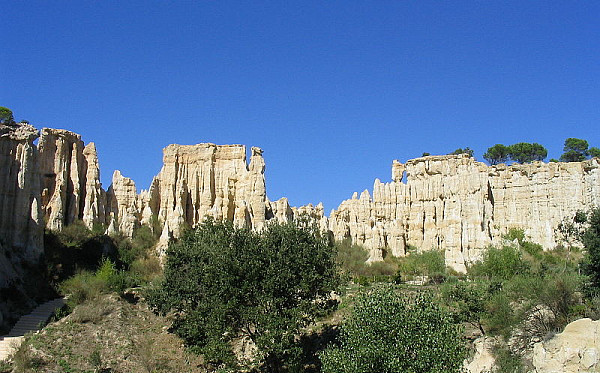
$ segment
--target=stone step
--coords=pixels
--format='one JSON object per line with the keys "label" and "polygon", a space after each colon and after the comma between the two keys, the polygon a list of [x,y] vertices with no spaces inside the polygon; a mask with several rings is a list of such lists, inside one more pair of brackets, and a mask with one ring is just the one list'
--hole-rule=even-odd
{"label": "stone step", "polygon": [[64,298],[59,298],[45,303],[37,307],[29,314],[21,317],[6,336],[0,336],[0,361],[6,360],[11,355],[15,349],[19,347],[24,338],[23,336],[29,332],[40,330],[39,329],[40,324],[45,323],[56,309],[62,307],[64,304]]}

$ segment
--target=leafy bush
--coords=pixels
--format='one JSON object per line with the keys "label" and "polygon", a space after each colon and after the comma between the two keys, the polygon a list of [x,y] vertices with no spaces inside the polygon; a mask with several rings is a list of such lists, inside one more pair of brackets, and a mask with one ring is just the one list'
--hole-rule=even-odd
{"label": "leafy bush", "polygon": [[441,289],[442,297],[453,312],[456,318],[457,322],[466,322],[470,323],[476,327],[485,335],[485,332],[482,321],[486,314],[486,301],[488,301],[491,295],[490,287],[488,282],[483,281],[467,282],[462,281],[458,282],[444,284]]}
{"label": "leafy bush", "polygon": [[81,272],[64,281],[60,287],[62,293],[69,296],[67,301],[71,308],[75,306],[96,298],[100,295],[108,291],[108,286],[106,282],[89,272]]}
{"label": "leafy bush", "polygon": [[242,337],[252,342],[257,348],[253,361],[267,371],[297,368],[301,350],[295,341],[300,329],[331,308],[330,293],[339,283],[335,266],[335,250],[313,225],[297,222],[282,225],[270,224],[260,233],[233,227],[231,223],[220,223],[208,220],[195,230],[189,232],[177,243],[168,247],[164,282],[148,294],[147,300],[154,309],[163,313],[175,310],[176,318],[173,328],[187,343],[205,355],[206,360],[217,365],[226,364],[234,368],[237,364],[231,342]]}
{"label": "leafy bush", "polygon": [[583,264],[584,273],[589,277],[589,283],[588,290],[592,293],[596,292],[596,293],[600,292],[600,208],[596,208],[589,214],[588,219],[589,226],[585,231],[582,237],[582,242],[587,252]]}
{"label": "leafy bush", "polygon": [[431,276],[445,273],[445,259],[443,251],[433,250],[428,251],[424,251],[420,253],[411,253],[404,257],[398,259],[398,268],[397,277],[404,279],[416,276]]}
{"label": "leafy bush", "polygon": [[474,263],[469,270],[470,275],[479,276],[484,276],[492,280],[506,280],[518,274],[527,273],[529,269],[528,264],[523,260],[522,255],[519,249],[511,246],[505,246],[500,249],[490,247],[484,252],[482,261]]}
{"label": "leafy bush", "polygon": [[391,286],[382,286],[363,296],[359,299],[350,318],[342,324],[339,343],[328,347],[321,355],[322,371],[326,373],[337,372],[351,373],[366,372],[412,372],[416,373],[435,372],[460,372],[465,355],[465,348],[461,340],[459,329],[452,322],[451,316],[436,304],[429,295],[419,294],[412,297],[397,294]]}

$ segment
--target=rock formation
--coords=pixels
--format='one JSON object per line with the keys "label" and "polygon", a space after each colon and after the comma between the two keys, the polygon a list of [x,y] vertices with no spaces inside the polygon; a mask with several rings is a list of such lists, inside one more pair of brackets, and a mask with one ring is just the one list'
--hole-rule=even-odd
{"label": "rock formation", "polygon": [[540,373],[569,372],[595,372],[600,370],[600,320],[594,321],[587,318],[583,318],[575,321],[567,325],[562,333],[556,335],[548,341],[536,343],[534,346],[533,357],[533,363],[535,367],[535,372]]}
{"label": "rock formation", "polygon": [[31,272],[36,266],[43,251],[43,232],[44,226],[41,207],[40,182],[40,177],[38,165],[38,152],[33,142],[39,135],[37,129],[27,124],[20,123],[12,125],[0,125],[0,292],[1,296],[0,307],[0,331],[4,330],[11,322],[15,315],[33,305],[32,301],[24,290],[22,284],[33,277]]}
{"label": "rock formation", "polygon": [[229,220],[240,226],[247,226],[254,229],[260,229],[265,225],[268,202],[266,196],[264,173],[265,165],[261,149],[253,147],[250,163],[246,164],[246,147],[241,145],[219,145],[205,143],[194,145],[170,145],[164,149],[163,168],[153,181],[149,190],[143,194],[144,204],[142,211],[147,219],[149,213],[158,217],[166,226],[167,231],[175,237],[180,235],[179,227],[183,224],[194,226],[203,220],[207,215],[219,220]]}
{"label": "rock formation", "polygon": [[113,172],[112,183],[107,192],[107,206],[106,210],[109,211],[109,225],[113,225],[115,230],[122,233],[128,237],[132,237],[134,230],[140,225],[142,206],[137,191],[135,183],[132,179],[122,176],[119,170]]}
{"label": "rock formation", "polygon": [[487,166],[466,155],[429,156],[410,160],[405,164],[394,161],[392,168],[392,182],[386,183],[375,180],[372,193],[366,190],[341,203],[327,218],[321,204],[291,208],[286,198],[273,202],[267,199],[264,173],[265,163],[260,148],[252,147],[250,163],[246,162],[246,148],[241,145],[218,145],[207,143],[192,145],[170,145],[163,150],[163,166],[148,190],[137,193],[135,182],[115,171],[111,186],[107,193],[101,188],[96,150],[93,142],[84,147],[80,136],[69,131],[43,128],[39,144],[39,172],[42,176],[41,203],[48,228],[57,230],[81,218],[90,229],[95,223],[106,224],[112,233],[119,231],[130,237],[137,226],[158,221],[163,224],[161,240],[164,246],[168,239],[180,236],[180,226],[195,226],[207,216],[260,230],[269,219],[285,222],[303,215],[317,222],[323,230],[329,230],[337,240],[349,239],[370,249],[370,261],[382,260],[385,253],[403,257],[411,246],[419,250],[439,249],[445,251],[447,264],[458,270],[464,270],[466,262],[478,259],[486,246],[499,243],[502,236],[511,228],[523,229],[528,239],[550,249],[557,244],[556,227],[565,219],[570,218],[578,211],[600,205],[600,175],[598,159],[569,163],[541,163]]}
{"label": "rock formation", "polygon": [[43,178],[42,202],[47,228],[54,230],[59,230],[76,220],[82,220],[91,228],[94,223],[105,223],[105,197],[99,179],[99,170],[95,146],[92,142],[85,147],[80,135],[65,130],[42,128],[38,146],[40,157],[40,171]]}
{"label": "rock formation", "polygon": [[385,183],[375,180],[372,197],[367,190],[343,202],[329,217],[329,228],[337,239],[349,238],[355,243],[363,245],[370,250],[370,261],[381,260],[385,251],[397,256],[405,255],[409,246],[422,250],[445,250],[447,264],[464,272],[464,263],[478,259],[484,247],[500,242],[502,236],[511,228],[522,228],[528,238],[548,249],[557,245],[555,230],[563,219],[571,218],[576,212],[600,205],[600,175],[598,159],[571,163],[541,163],[487,166],[466,155],[448,155],[444,156],[430,156],[410,160],[405,164],[394,161],[392,169],[392,182]]}
{"label": "rock formation", "polygon": [[[20,258],[35,261],[43,251],[43,221],[41,212],[40,183],[40,177],[38,165],[38,152],[33,142],[38,136],[38,131],[31,125],[21,123],[13,125],[0,125],[0,245],[6,250],[11,249]],[[0,286],[9,277],[0,272]]]}

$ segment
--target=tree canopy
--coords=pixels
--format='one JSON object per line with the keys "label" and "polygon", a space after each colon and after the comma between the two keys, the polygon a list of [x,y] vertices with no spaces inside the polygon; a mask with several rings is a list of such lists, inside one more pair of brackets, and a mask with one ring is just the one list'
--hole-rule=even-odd
{"label": "tree canopy", "polygon": [[276,372],[294,367],[302,351],[295,341],[301,327],[305,326],[331,306],[330,294],[340,282],[335,267],[335,250],[326,237],[322,236],[315,226],[300,222],[279,225],[270,224],[260,233],[209,220],[168,248],[164,282],[148,295],[149,303],[160,313],[175,311],[176,317],[173,328],[187,343],[216,365],[224,364],[234,367],[241,362],[235,358],[231,343],[241,337],[251,341],[258,349],[252,361],[267,371]]}
{"label": "tree canopy", "polygon": [[465,356],[465,349],[457,326],[453,324],[451,315],[435,303],[430,295],[424,294],[400,295],[391,287],[385,286],[376,289],[369,294],[363,295],[358,301],[351,316],[342,324],[339,345],[329,346],[321,355],[322,371],[326,373],[377,373],[410,372],[417,373],[460,372]]}
{"label": "tree canopy", "polygon": [[600,292],[600,208],[597,208],[588,215],[587,221],[589,225],[582,236],[582,242],[586,250],[586,255],[583,267],[585,274],[589,277],[592,289],[595,292]]}
{"label": "tree canopy", "polygon": [[588,143],[586,140],[575,138],[567,138],[564,143],[563,154],[560,158],[561,161],[566,162],[580,162],[586,159],[588,155]]}
{"label": "tree canopy", "polygon": [[14,119],[13,114],[11,110],[5,107],[0,107],[0,124],[12,124],[14,123]]}
{"label": "tree canopy", "polygon": [[496,165],[500,163],[504,163],[508,161],[510,153],[509,147],[507,147],[502,144],[497,144],[487,149],[489,150],[482,156],[492,165]]}
{"label": "tree canopy", "polygon": [[522,142],[520,143],[514,144],[508,147],[509,149],[509,155],[510,159],[518,163],[529,163],[535,161],[541,161],[547,157],[547,149],[541,145],[537,143],[530,143]]}
{"label": "tree canopy", "polygon": [[474,151],[468,147],[463,148],[459,148],[452,152],[451,155],[466,154],[467,154],[471,157],[473,157],[474,153]]}

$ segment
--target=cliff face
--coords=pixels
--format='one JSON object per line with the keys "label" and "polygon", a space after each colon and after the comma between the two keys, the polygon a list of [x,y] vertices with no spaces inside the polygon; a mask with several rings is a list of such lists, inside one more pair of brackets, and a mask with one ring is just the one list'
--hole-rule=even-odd
{"label": "cliff face", "polygon": [[165,223],[166,229],[175,237],[180,236],[179,228],[183,223],[193,226],[200,222],[207,216],[211,216],[218,220],[229,220],[240,226],[244,225],[254,229],[260,229],[265,225],[267,205],[264,173],[265,165],[261,149],[253,147],[250,163],[246,164],[246,147],[241,145],[218,145],[208,143],[187,146],[171,145],[164,149],[163,168],[153,182],[149,191],[144,193],[145,204],[149,207],[144,215],[147,220],[148,212],[156,216]]}
{"label": "cliff face", "polygon": [[[34,127],[27,124],[17,124],[13,126],[0,125],[0,245],[6,250],[12,248],[15,255],[28,261],[35,261],[43,251],[43,222],[41,210],[40,181],[38,163],[38,152],[33,142],[38,136],[38,132]],[[0,273],[0,287],[10,277]],[[13,258],[13,262],[19,261]]]}
{"label": "cliff face", "polygon": [[91,228],[94,223],[105,223],[105,195],[99,180],[99,168],[95,146],[92,142],[85,147],[80,135],[65,130],[42,128],[38,146],[40,157],[39,165],[42,178],[42,202],[47,227],[53,230],[58,230],[78,219],[82,220]]}
{"label": "cliff face", "polygon": [[40,176],[38,166],[38,152],[33,142],[38,136],[38,131],[30,125],[21,123],[10,126],[0,125],[0,292],[2,296],[0,303],[0,332],[4,330],[10,323],[14,313],[28,307],[34,303],[23,289],[23,283],[35,277],[31,268],[35,268],[43,251],[43,234],[44,224],[42,218],[40,188]]}
{"label": "cliff face", "polygon": [[535,162],[531,164],[506,166],[502,165],[489,167],[465,155],[449,155],[445,156],[430,156],[411,160],[404,164],[394,161],[392,169],[392,183],[385,183],[375,180],[372,197],[366,190],[359,196],[355,193],[352,199],[344,201],[329,217],[329,228],[337,239],[347,238],[370,249],[370,260],[382,260],[383,248],[396,256],[404,256],[409,245],[421,250],[439,249],[445,251],[447,264],[464,271],[464,263],[480,258],[482,249],[491,244],[499,243],[503,234],[507,233],[510,228],[523,228],[527,237],[548,249],[557,245],[555,230],[563,219],[571,218],[577,210],[585,210],[600,204],[600,176],[598,159],[577,163],[549,163]]}
{"label": "cliff face", "polygon": [[409,246],[422,250],[438,249],[445,251],[447,264],[458,270],[465,270],[465,263],[478,259],[486,246],[500,243],[502,236],[511,228],[524,229],[527,238],[549,249],[557,245],[556,228],[565,219],[571,218],[576,212],[600,205],[600,175],[598,159],[577,163],[561,163],[487,166],[465,155],[431,156],[410,160],[405,164],[393,161],[391,183],[375,181],[372,192],[366,190],[341,203],[327,218],[321,204],[291,208],[286,198],[273,202],[267,199],[264,173],[265,165],[261,148],[252,147],[250,163],[246,159],[246,148],[241,145],[217,145],[209,143],[193,145],[170,145],[163,150],[163,166],[148,190],[137,194],[135,182],[115,171],[109,192],[104,192],[99,181],[99,169],[95,146],[91,143],[84,147],[80,136],[69,131],[44,128],[39,143],[39,169],[43,179],[41,205],[49,228],[57,230],[79,218],[90,227],[96,223],[108,224],[110,232],[121,232],[130,237],[140,224],[150,224],[156,217],[163,225],[161,242],[164,247],[170,238],[181,236],[180,227],[197,225],[207,216],[220,220],[228,220],[239,226],[261,229],[268,220],[288,221],[304,215],[317,222],[323,230],[329,230],[337,240],[349,239],[370,249],[370,261],[382,260],[385,252],[398,256],[405,255]]}

